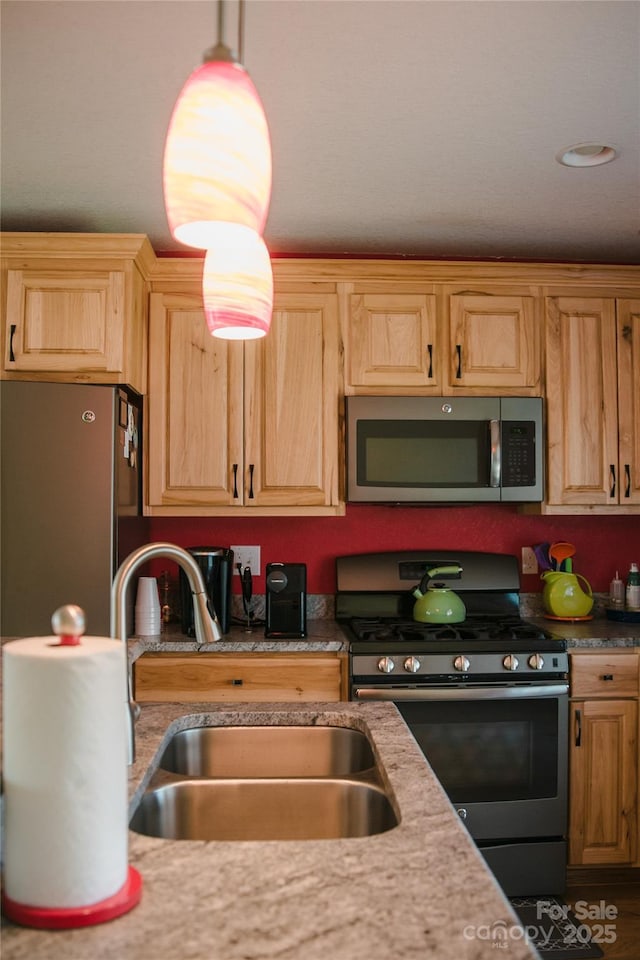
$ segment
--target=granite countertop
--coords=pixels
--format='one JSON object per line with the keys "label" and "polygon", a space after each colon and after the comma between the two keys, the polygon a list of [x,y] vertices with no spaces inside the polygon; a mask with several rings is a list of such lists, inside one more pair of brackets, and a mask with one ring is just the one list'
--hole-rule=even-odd
{"label": "granite countertop", "polygon": [[[304,639],[286,640],[275,640],[264,638],[263,627],[257,626],[250,633],[240,626],[233,626],[220,643],[200,647],[195,641],[183,635],[177,625],[171,625],[166,633],[154,638],[134,638],[129,641],[129,654],[132,661],[145,652],[212,652],[216,653],[253,652],[346,652],[349,648],[348,639],[339,624],[334,619],[320,619],[308,621],[308,637]],[[539,608],[531,608],[530,613],[526,608],[521,612],[524,618],[559,637],[567,640],[568,649],[579,648],[629,648],[640,647],[640,623],[612,621],[606,618],[603,610],[597,610],[592,620],[584,621],[556,621],[545,618]]]}
{"label": "granite countertop", "polygon": [[640,647],[640,623],[611,621],[602,616],[595,615],[593,620],[583,621],[554,621],[544,618],[530,618],[545,629],[559,637],[567,640],[567,650],[589,648],[600,648],[607,649]]}
{"label": "granite countertop", "polygon": [[175,653],[198,652],[229,653],[268,652],[336,652],[348,650],[348,642],[337,622],[332,619],[308,620],[307,628],[308,636],[303,639],[277,640],[264,637],[264,625],[255,625],[250,631],[239,625],[233,625],[221,641],[211,644],[200,646],[195,640],[184,635],[178,624],[170,624],[161,635],[153,637],[135,637],[129,640],[129,654],[131,659],[135,659],[145,652],[171,652]]}
{"label": "granite countertop", "polygon": [[499,941],[511,960],[535,957],[512,910],[392,703],[282,704],[263,705],[153,704],[144,706],[136,728],[138,757],[131,769],[129,788],[132,809],[149,779],[169,732],[195,724],[323,723],[357,727],[369,735],[385,773],[386,786],[402,819],[397,828],[371,837],[340,840],[248,842],[166,841],[130,833],[130,861],[144,879],[142,901],[131,912],[109,923],[75,930],[52,932],[21,928],[3,920],[2,941],[5,960],[99,960],[118,956],[119,960],[252,960],[327,960],[388,960],[394,958],[453,960],[496,958],[492,933],[508,931],[508,939]]}

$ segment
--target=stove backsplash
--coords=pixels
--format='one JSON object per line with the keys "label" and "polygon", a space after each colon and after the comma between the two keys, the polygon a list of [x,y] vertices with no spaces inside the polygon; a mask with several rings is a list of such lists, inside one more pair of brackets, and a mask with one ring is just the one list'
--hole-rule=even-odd
{"label": "stove backsplash", "polygon": [[[307,594],[307,620],[333,620],[335,616],[335,599],[333,595],[315,594]],[[543,617],[542,593],[524,593],[520,592],[520,616],[524,619],[533,619]],[[604,618],[608,595],[603,593],[594,593],[594,599],[593,616]],[[264,619],[265,613],[265,595],[254,594],[252,601],[252,609],[255,618]],[[232,617],[242,619],[244,615],[241,595],[232,595]]]}
{"label": "stove backsplash", "polygon": [[[523,619],[528,619],[544,617],[545,612],[543,606],[541,593],[520,593],[520,614]],[[608,600],[608,594],[593,592],[594,604],[592,612],[594,617],[605,617],[605,610]]]}
{"label": "stove backsplash", "polygon": [[[307,620],[333,620],[335,615],[335,599],[333,595],[307,594]],[[251,607],[253,615],[256,619],[264,620],[266,615],[266,594],[252,594]],[[241,595],[232,594],[231,614],[233,618],[244,619],[246,616]]]}

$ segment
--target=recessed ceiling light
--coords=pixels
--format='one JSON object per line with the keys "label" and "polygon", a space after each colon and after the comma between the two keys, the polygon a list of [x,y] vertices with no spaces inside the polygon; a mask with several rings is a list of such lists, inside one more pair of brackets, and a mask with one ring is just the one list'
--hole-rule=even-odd
{"label": "recessed ceiling light", "polygon": [[598,143],[582,143],[569,147],[563,148],[556,156],[556,160],[563,165],[573,167],[583,167],[601,165],[610,162],[616,158],[617,152],[612,146]]}

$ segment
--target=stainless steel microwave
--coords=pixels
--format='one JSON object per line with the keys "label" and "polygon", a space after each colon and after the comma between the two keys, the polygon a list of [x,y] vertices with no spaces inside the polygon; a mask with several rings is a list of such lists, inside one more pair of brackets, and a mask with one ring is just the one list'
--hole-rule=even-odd
{"label": "stainless steel microwave", "polygon": [[346,433],[347,501],[389,503],[472,502],[534,502],[543,500],[544,480],[543,404],[541,398],[505,397],[449,397],[349,396],[346,400]]}

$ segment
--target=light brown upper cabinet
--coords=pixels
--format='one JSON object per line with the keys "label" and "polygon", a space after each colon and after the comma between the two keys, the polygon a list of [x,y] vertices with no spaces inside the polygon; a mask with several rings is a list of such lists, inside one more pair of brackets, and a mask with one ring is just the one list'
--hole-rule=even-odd
{"label": "light brown upper cabinet", "polygon": [[346,285],[354,290],[348,293],[348,312],[343,333],[347,358],[347,385],[355,392],[365,393],[410,391],[416,392],[439,387],[441,380],[441,370],[435,294],[427,292],[393,292],[375,293],[359,292],[358,285]]}
{"label": "light brown upper cabinet", "polygon": [[384,293],[377,284],[345,284],[347,304],[343,326],[345,348],[347,393],[448,395],[463,394],[536,395],[540,390],[541,377],[539,301],[532,295],[519,293],[508,295],[490,290],[482,293],[458,293],[437,284],[413,285],[411,292],[399,290],[400,284],[389,285]]}
{"label": "light brown upper cabinet", "polygon": [[207,331],[200,293],[162,293],[151,293],[149,361],[147,512],[151,515],[299,514],[335,514],[343,511],[338,496],[338,322],[336,294],[283,292],[276,293],[271,330],[266,338],[242,344],[215,339]]}
{"label": "light brown upper cabinet", "polygon": [[593,512],[640,512],[640,300],[588,295],[582,296],[551,296],[547,298],[546,347],[547,432],[548,447],[547,503],[551,506],[582,506]]}
{"label": "light brown upper cabinet", "polygon": [[142,394],[146,392],[147,354],[147,295],[144,275],[155,257],[147,238],[139,235],[31,234],[18,233],[2,235],[3,300],[2,304],[3,354],[2,376],[7,379],[35,379],[97,383],[126,383]]}
{"label": "light brown upper cabinet", "polygon": [[540,392],[541,370],[541,320],[538,301],[533,295],[509,295],[494,293],[473,294],[457,293],[451,295],[449,301],[448,386],[452,392],[492,392],[507,395],[516,394],[535,395]]}

